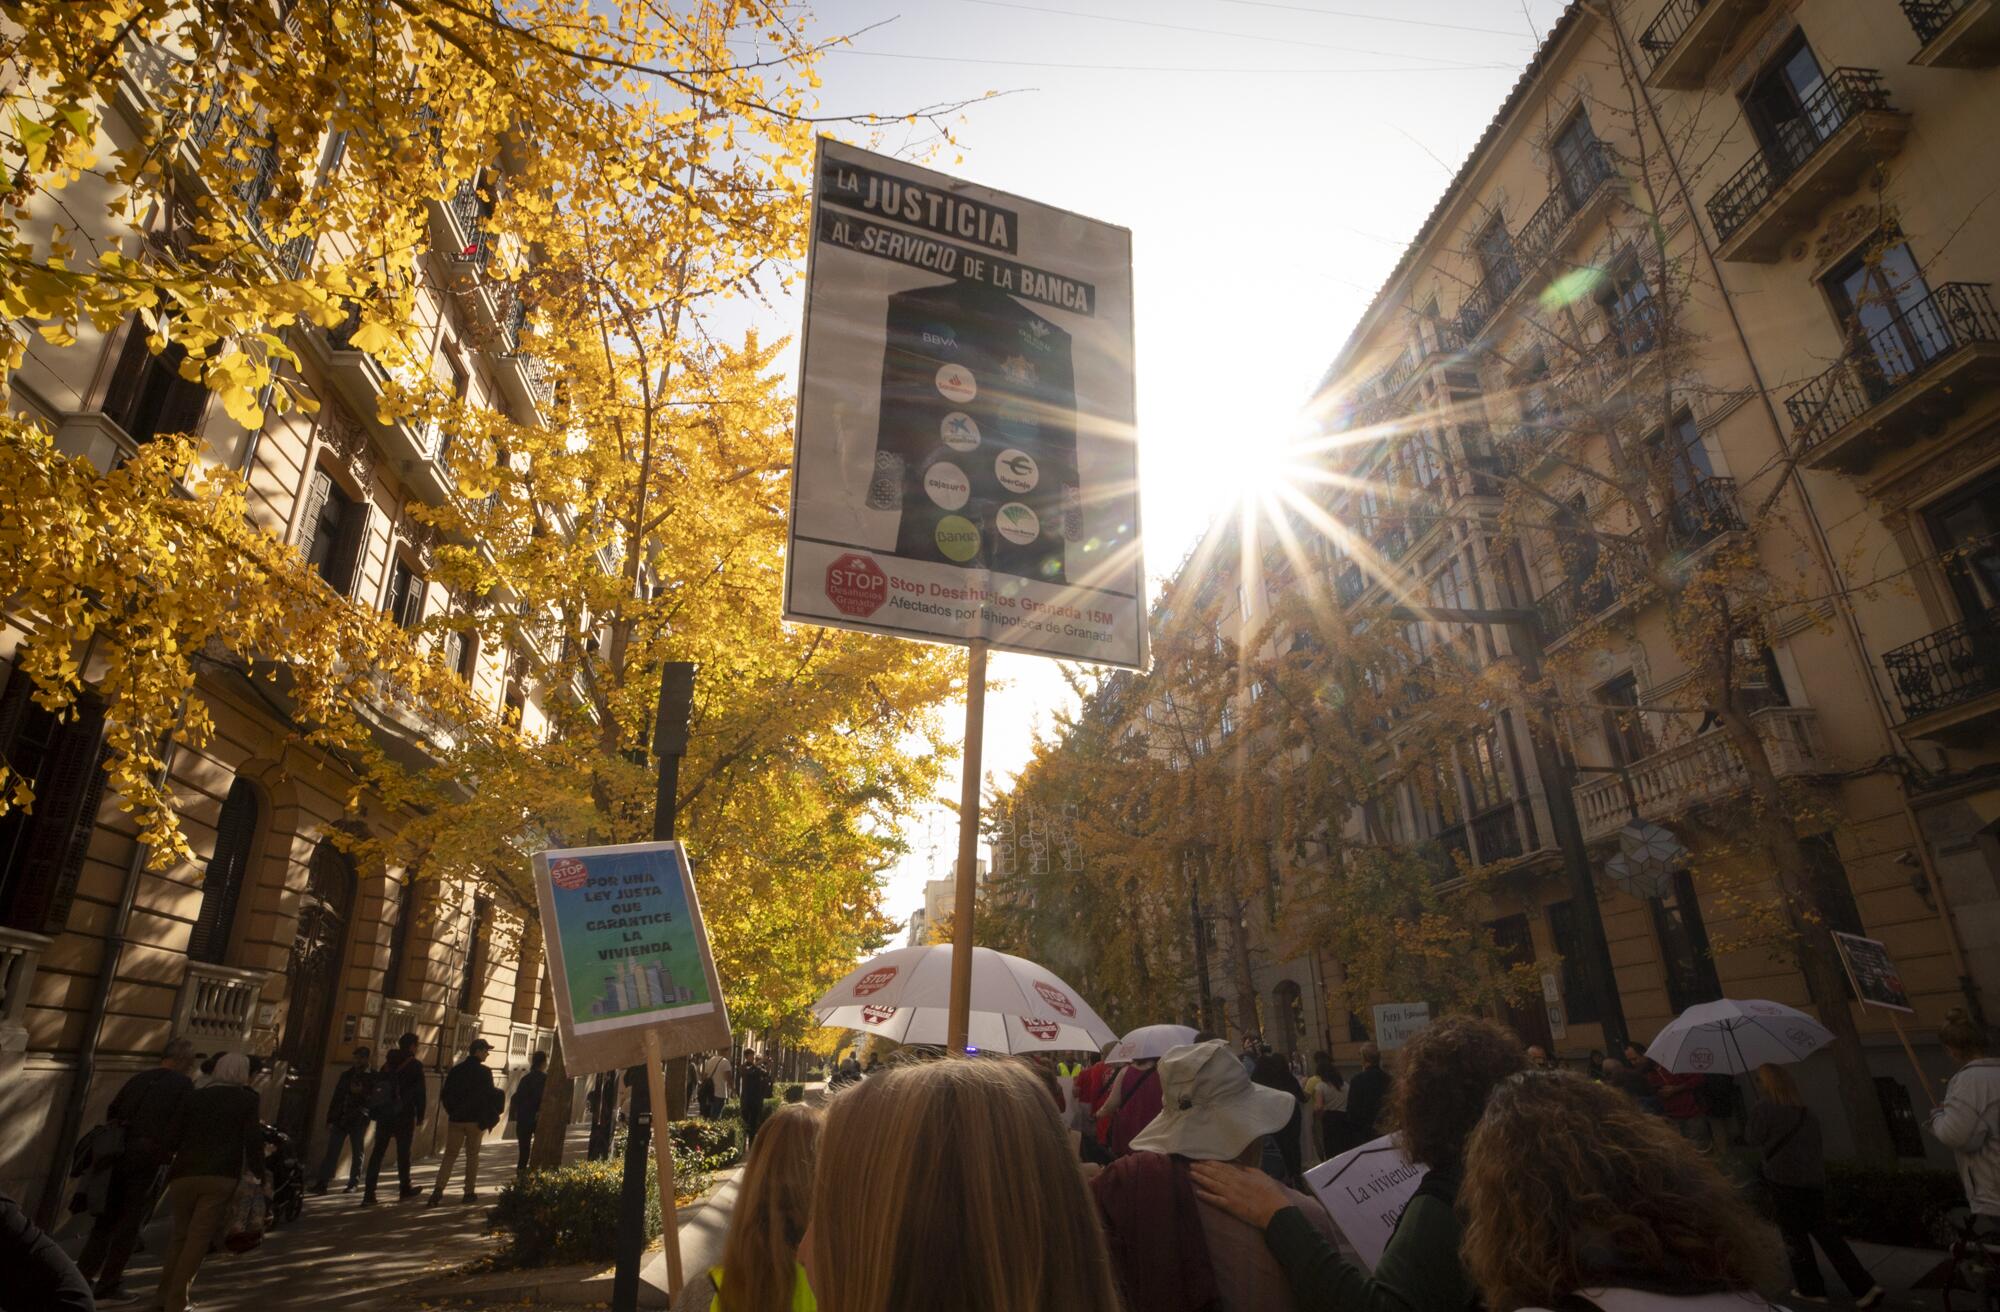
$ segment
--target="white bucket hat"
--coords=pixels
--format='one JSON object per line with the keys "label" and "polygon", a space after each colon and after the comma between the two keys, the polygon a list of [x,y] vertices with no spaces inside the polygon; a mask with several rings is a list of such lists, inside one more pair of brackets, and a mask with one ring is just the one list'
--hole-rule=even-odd
{"label": "white bucket hat", "polygon": [[1133,1150],[1179,1155],[1194,1160],[1235,1160],[1254,1141],[1285,1128],[1298,1104],[1288,1092],[1254,1084],[1224,1040],[1170,1048],[1157,1066],[1162,1092],[1162,1111],[1129,1144]]}

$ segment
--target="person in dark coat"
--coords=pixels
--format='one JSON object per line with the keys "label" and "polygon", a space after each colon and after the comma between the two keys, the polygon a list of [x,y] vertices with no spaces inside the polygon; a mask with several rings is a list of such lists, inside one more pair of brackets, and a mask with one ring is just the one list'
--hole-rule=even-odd
{"label": "person in dark coat", "polygon": [[363,1205],[375,1204],[379,1171],[391,1141],[397,1147],[397,1166],[400,1183],[399,1198],[406,1199],[420,1192],[410,1182],[414,1127],[423,1118],[427,1097],[423,1066],[416,1056],[418,1040],[414,1032],[401,1035],[397,1049],[388,1055],[371,1096],[368,1113],[376,1123],[376,1136],[367,1167]]}
{"label": "person in dark coat", "polygon": [[510,1119],[515,1129],[518,1146],[517,1175],[525,1175],[528,1169],[533,1140],[547,1080],[546,1070],[547,1054],[539,1051],[532,1054],[530,1071],[522,1077],[514,1092],[510,1109]]}
{"label": "person in dark coat", "polygon": [[1756,1079],[1765,1099],[1751,1110],[1747,1138],[1760,1155],[1760,1174],[1769,1191],[1794,1277],[1793,1297],[1804,1301],[1825,1302],[1827,1288],[1812,1244],[1816,1241],[1852,1295],[1856,1309],[1872,1309],[1886,1296],[1829,1217],[1826,1204],[1826,1177],[1822,1131],[1817,1117],[1806,1104],[1788,1070],[1767,1063],[1756,1069]]}
{"label": "person in dark coat", "polygon": [[328,1146],[313,1185],[314,1194],[325,1195],[336,1170],[343,1145],[348,1148],[350,1160],[346,1192],[352,1192],[360,1182],[363,1160],[363,1145],[368,1120],[367,1109],[377,1075],[370,1070],[371,1050],[362,1045],[353,1050],[351,1065],[337,1078],[327,1110]]}
{"label": "person in dark coat", "polygon": [[494,1083],[492,1072],[483,1063],[492,1046],[483,1039],[473,1039],[466,1056],[448,1073],[439,1097],[448,1119],[444,1153],[429,1203],[434,1206],[441,1203],[457,1158],[462,1149],[466,1160],[463,1197],[468,1203],[477,1199],[476,1182],[479,1155],[485,1132],[499,1122],[504,1097]]}
{"label": "person in dark coat", "polygon": [[187,1097],[194,1091],[190,1074],[196,1062],[192,1041],[177,1038],[168,1044],[158,1066],[131,1076],[120,1089],[107,1111],[107,1121],[123,1130],[123,1150],[107,1167],[109,1174],[104,1210],[97,1215],[76,1264],[94,1283],[94,1298],[108,1305],[129,1300],[121,1281],[142,1225],[153,1210],[162,1170],[167,1167],[180,1131],[180,1120]]}
{"label": "person in dark coat", "polygon": [[1347,1117],[1352,1132],[1362,1144],[1378,1138],[1378,1123],[1381,1112],[1387,1101],[1392,1082],[1391,1078],[1381,1065],[1381,1051],[1375,1043],[1367,1043],[1360,1048],[1363,1067],[1348,1084]]}
{"label": "person in dark coat", "polygon": [[765,1117],[766,1104],[772,1090],[772,1081],[761,1060],[753,1056],[746,1056],[738,1081],[739,1110],[745,1133],[746,1146],[753,1140]]}
{"label": "person in dark coat", "polygon": [[1275,1146],[1276,1162],[1266,1162],[1266,1171],[1293,1189],[1303,1188],[1303,1147],[1301,1135],[1305,1097],[1304,1091],[1285,1058],[1268,1050],[1260,1051],[1251,1074],[1253,1084],[1285,1092],[1293,1099],[1293,1113],[1284,1128],[1266,1140],[1267,1151]]}
{"label": "person in dark coat", "polygon": [[89,1282],[54,1239],[39,1229],[12,1198],[0,1193],[0,1270],[7,1274],[0,1282],[0,1312],[92,1312],[95,1306]]}
{"label": "person in dark coat", "polygon": [[186,1312],[191,1286],[207,1254],[226,1233],[231,1202],[245,1173],[263,1179],[266,1173],[259,1096],[248,1085],[252,1072],[246,1055],[232,1052],[223,1054],[215,1064],[212,1083],[191,1093],[185,1102],[163,1202],[172,1211],[175,1237],[163,1256],[158,1298],[163,1312]]}

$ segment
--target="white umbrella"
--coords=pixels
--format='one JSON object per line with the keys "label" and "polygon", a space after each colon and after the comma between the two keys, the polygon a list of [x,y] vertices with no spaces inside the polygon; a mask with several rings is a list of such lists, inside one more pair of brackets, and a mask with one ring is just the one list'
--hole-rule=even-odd
{"label": "white umbrella", "polygon": [[1137,1028],[1129,1032],[1111,1051],[1107,1061],[1114,1063],[1126,1063],[1163,1057],[1169,1049],[1195,1042],[1197,1031],[1191,1027],[1171,1024],[1157,1024]]}
{"label": "white umbrella", "polygon": [[[968,1044],[983,1051],[1095,1050],[1118,1036],[1064,981],[1034,962],[976,946],[973,952]],[[866,962],[829,990],[813,1007],[821,1025],[850,1028],[903,1043],[944,1044],[947,1040],[951,955],[949,944],[891,950]]]}
{"label": "white umbrella", "polygon": [[1811,1017],[1793,1008],[1765,1000],[1724,1000],[1693,1006],[1659,1032],[1645,1054],[1673,1073],[1743,1074],[1762,1064],[1788,1064],[1797,1062],[1833,1040],[1831,1033]]}

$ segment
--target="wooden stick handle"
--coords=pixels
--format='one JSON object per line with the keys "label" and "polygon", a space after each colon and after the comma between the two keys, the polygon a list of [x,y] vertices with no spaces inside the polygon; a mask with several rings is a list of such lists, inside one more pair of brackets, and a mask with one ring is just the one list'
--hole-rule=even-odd
{"label": "wooden stick handle", "polygon": [[1892,1023],[1903,1045],[1918,1080],[1932,1106],[1938,1106],[1938,1099],[1926,1075],[1921,1066],[1898,1012],[1889,1010]]}
{"label": "wooden stick handle", "polygon": [[643,1035],[652,1118],[663,1229],[663,1247],[666,1259],[667,1291],[670,1300],[677,1297],[683,1285],[682,1259],[679,1241],[675,1202],[675,1169],[669,1129],[670,1124],[659,1040],[656,1032],[649,1030]]}

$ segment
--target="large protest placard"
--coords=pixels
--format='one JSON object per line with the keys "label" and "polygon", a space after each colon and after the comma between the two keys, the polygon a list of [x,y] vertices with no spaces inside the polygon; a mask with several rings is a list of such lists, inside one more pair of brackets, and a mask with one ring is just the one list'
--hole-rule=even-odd
{"label": "large protest placard", "polygon": [[1430,1023],[1429,1002],[1404,1003],[1377,1004],[1372,1008],[1375,1025],[1375,1043],[1384,1051],[1398,1049]]}
{"label": "large protest placard", "polygon": [[1307,1171],[1304,1178],[1360,1260],[1370,1272],[1377,1265],[1403,1211],[1425,1175],[1425,1167],[1413,1164],[1391,1138],[1384,1136],[1335,1157]]}
{"label": "large protest placard", "polygon": [[1910,1014],[1914,1010],[1899,971],[1882,942],[1857,935],[1834,931],[1832,935],[1857,996],[1865,1004]]}
{"label": "large protest placard", "polygon": [[533,863],[544,941],[567,1069],[571,1075],[631,1066],[644,1061],[646,1031],[657,1034],[660,1056],[672,1057],[729,1045],[731,1030],[684,846],[677,842],[653,842],[571,849],[553,849],[536,854]]}
{"label": "large protest placard", "polygon": [[996,648],[1129,667],[1145,662],[1146,626],[1134,432],[1130,231],[822,138],[817,154],[784,610],[787,619],[956,643],[983,639]]}

